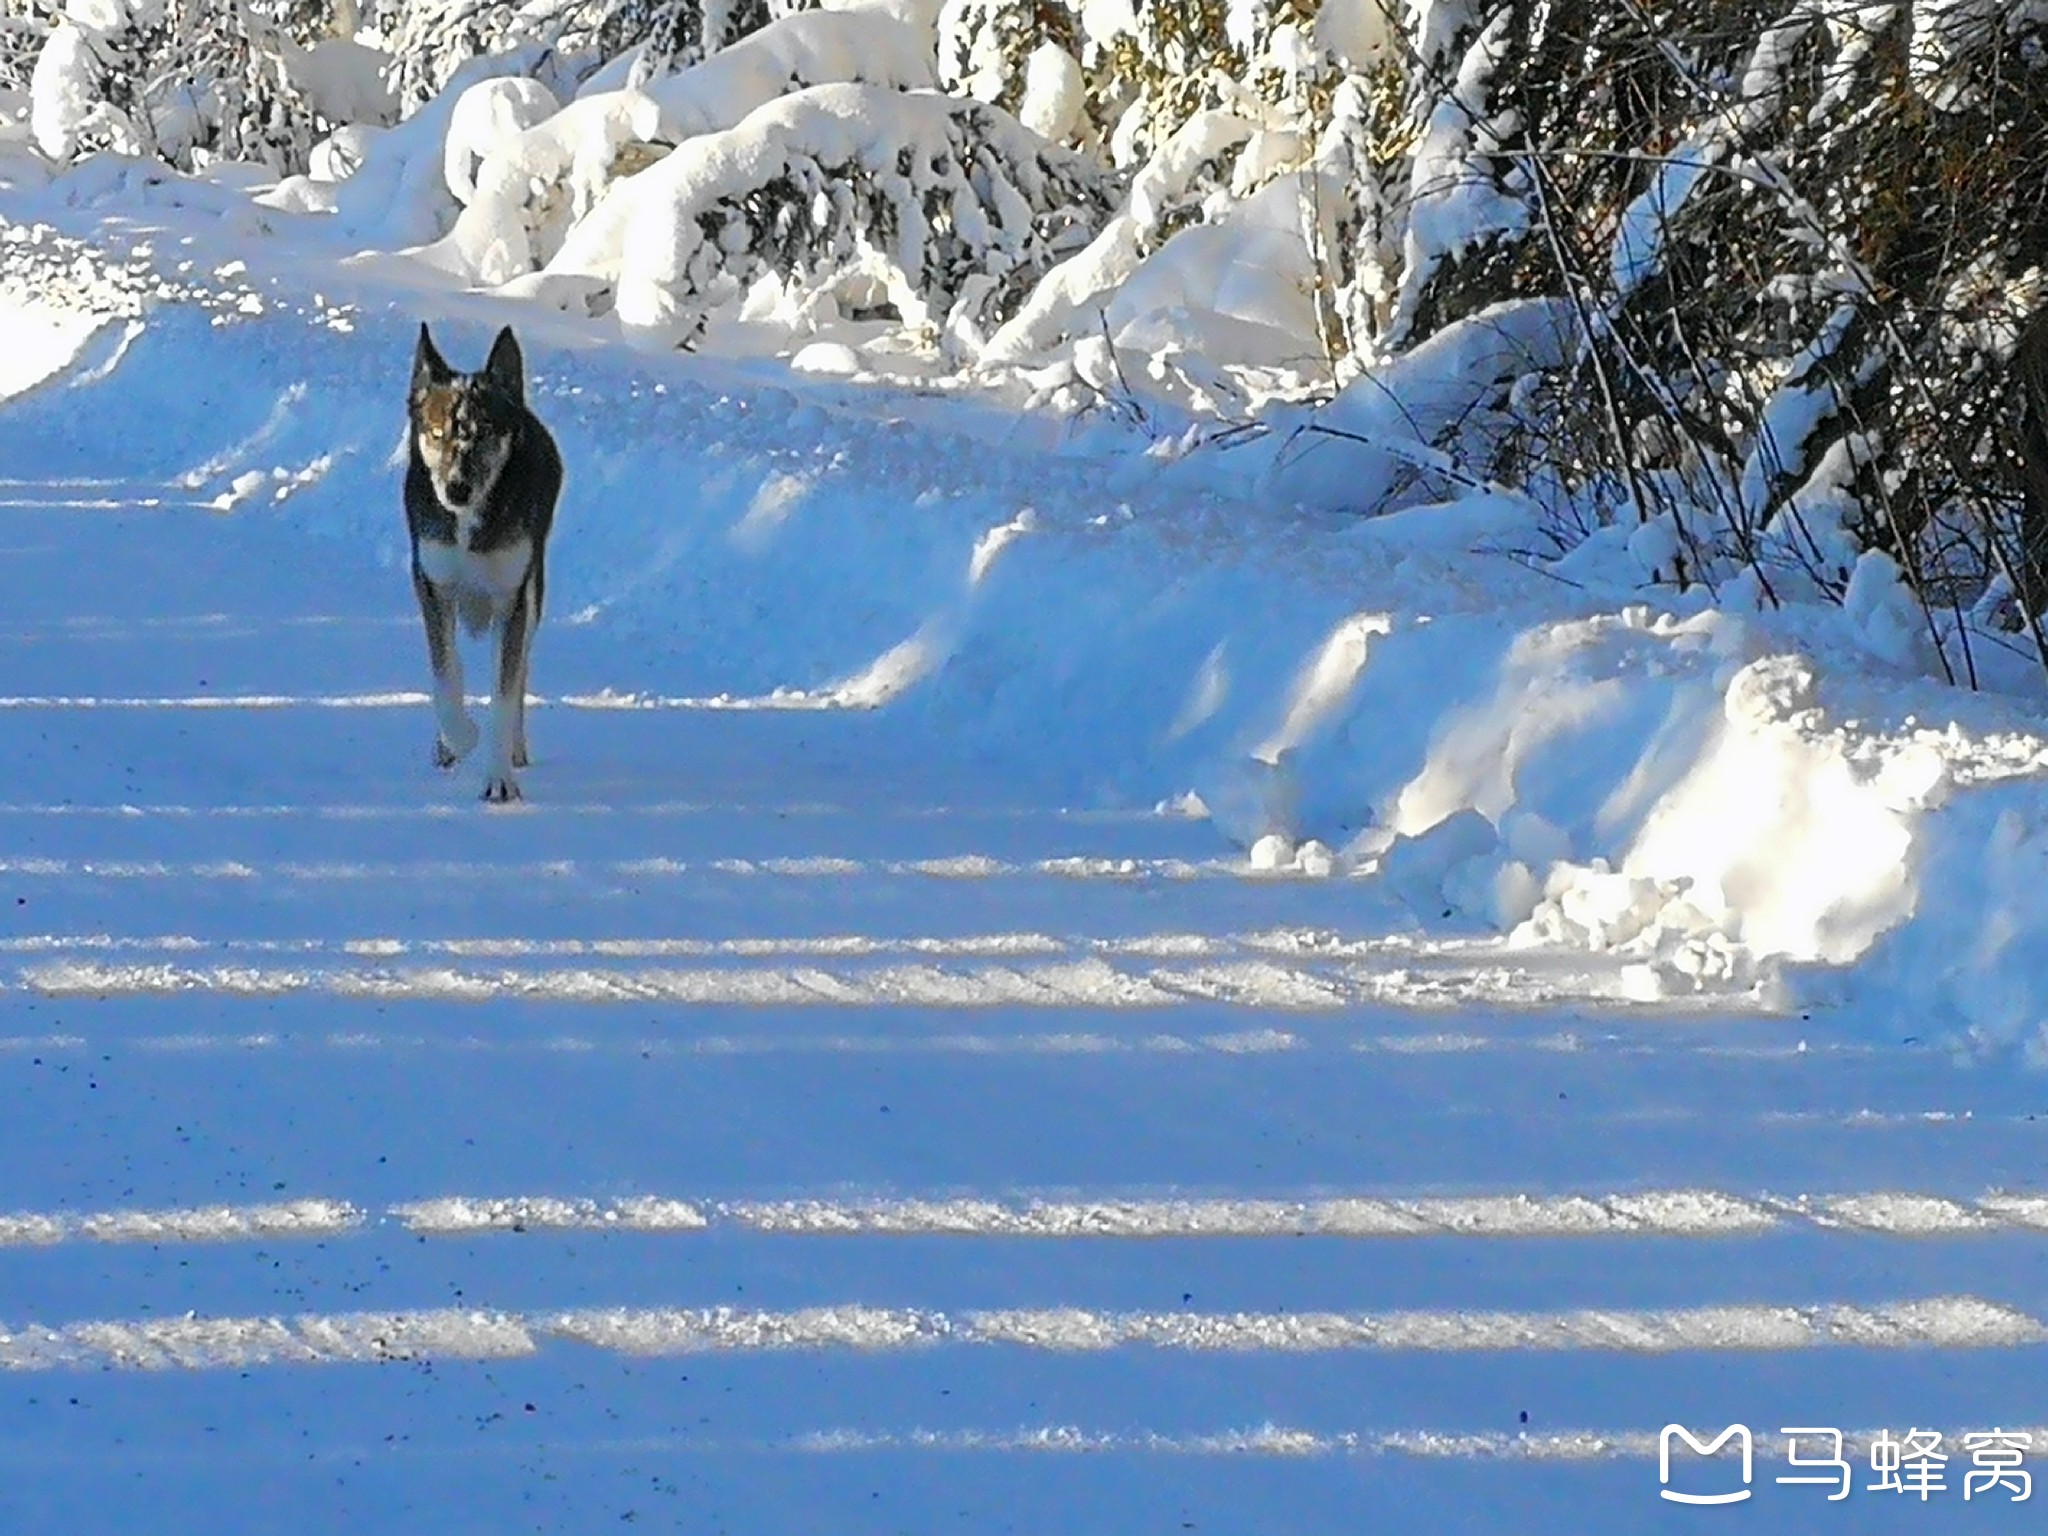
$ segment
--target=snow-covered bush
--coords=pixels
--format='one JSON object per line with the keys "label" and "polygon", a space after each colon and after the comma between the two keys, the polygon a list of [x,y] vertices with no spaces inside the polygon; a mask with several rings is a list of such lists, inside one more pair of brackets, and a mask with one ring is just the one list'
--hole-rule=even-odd
{"label": "snow-covered bush", "polygon": [[[541,81],[513,78],[482,81],[459,94],[448,128],[444,156],[449,190],[466,209],[446,238],[423,255],[435,265],[475,283],[496,286],[547,263],[561,247],[571,225],[595,211],[613,182],[649,165],[683,141],[732,128],[794,88],[833,83],[866,83],[893,89],[928,87],[932,80],[928,39],[917,27],[888,15],[812,12],[786,16],[689,69],[612,90],[590,89],[561,109]],[[583,246],[601,245],[610,237],[597,229],[584,233]],[[605,219],[623,218],[621,210],[606,210]]]}
{"label": "snow-covered bush", "polygon": [[[994,367],[1028,367],[1043,380],[1047,361],[1073,349],[1081,399],[1143,377],[1149,390],[1203,413],[1240,414],[1260,395],[1327,387],[1346,370],[1346,355],[1377,332],[1365,294],[1378,239],[1355,210],[1382,208],[1370,185],[1382,167],[1357,103],[1390,101],[1385,79],[1375,83],[1323,48],[1297,20],[1313,7],[1251,1],[1173,20],[1130,12],[1112,35],[1111,56],[1129,67],[1141,32],[1182,51],[1204,46],[1211,66],[1192,93],[1174,93],[1156,72],[1134,74],[1128,104],[1105,149],[1112,159],[1140,153],[1123,208],[1088,248],[1057,268],[993,339],[982,361]],[[1102,28],[1104,7],[1088,12],[1089,24]]]}
{"label": "snow-covered bush", "polygon": [[384,56],[348,38],[324,35],[331,15],[320,0],[248,0],[230,7],[190,0],[69,0],[43,37],[30,78],[31,127],[36,144],[53,159],[67,160],[98,150],[159,157],[188,170],[219,159],[257,164],[282,172],[304,169],[313,144],[336,125],[389,120],[394,105],[379,79]]}
{"label": "snow-covered bush", "polygon": [[987,345],[984,361],[993,364],[1026,362],[1102,328],[1109,303],[1152,254],[1161,250],[1175,232],[1201,221],[1203,206],[1254,131],[1249,123],[1226,111],[1204,112],[1183,125],[1159,149],[1133,179],[1123,209],[1084,247],[1054,269]]}
{"label": "snow-covered bush", "polygon": [[1431,0],[1411,10],[1404,152],[1386,154],[1400,136],[1357,75],[1340,88],[1337,123],[1351,120],[1346,207],[1356,285],[1343,312],[1353,353],[1412,349],[1511,298],[1558,297],[1570,305],[1578,345],[1561,372],[1488,385],[1514,390],[1516,431],[1465,442],[1464,475],[1532,485],[1552,509],[1560,549],[1592,536],[1632,560],[1644,580],[1705,585],[1743,602],[1846,596],[1864,551],[1884,552],[1935,619],[1956,676],[1969,675],[1963,612],[2017,583],[2037,607],[2048,585],[2034,566],[2048,533],[2010,520],[2015,404],[2005,362],[2048,268],[2048,56],[2039,7],[2017,0],[1982,5],[1818,6],[1806,0],[1694,0],[1648,9],[1577,0]]}
{"label": "snow-covered bush", "polygon": [[766,105],[729,130],[698,137],[615,190],[597,216],[577,226],[548,271],[614,283],[620,320],[655,339],[687,342],[716,305],[746,299],[807,317],[828,303],[836,310],[884,312],[975,349],[1061,255],[1086,242],[1112,206],[1108,182],[1087,160],[1044,143],[1007,114],[980,102],[838,83],[809,88]]}
{"label": "snow-covered bush", "polygon": [[[31,127],[38,146],[53,159],[66,160],[97,148],[131,153],[154,153],[158,148],[159,103],[151,100],[150,60],[169,40],[161,0],[111,0],[105,5],[67,5],[51,27],[38,54],[31,78]],[[170,81],[170,89],[182,99],[192,95],[188,81]]]}

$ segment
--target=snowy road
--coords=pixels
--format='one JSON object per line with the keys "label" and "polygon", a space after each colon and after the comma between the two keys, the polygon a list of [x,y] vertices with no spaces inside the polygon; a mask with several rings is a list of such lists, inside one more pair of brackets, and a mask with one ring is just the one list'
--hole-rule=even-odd
{"label": "snowy road", "polygon": [[[0,509],[0,636],[0,1528],[10,1532],[682,1530],[1326,1531],[1563,1529],[2016,1530],[2033,1507],[1962,1501],[1959,1444],[1941,1507],[1889,1493],[1777,1485],[1780,1424],[1961,1431],[2047,1424],[2048,1223],[2038,1082],[1798,1019],[1645,1014],[1573,1005],[1569,967],[1383,932],[1362,882],[1253,879],[1203,822],[1046,806],[891,736],[884,713],[606,707],[622,641],[599,622],[543,630],[529,804],[498,814],[428,767],[421,649],[401,577],[257,518],[134,505],[163,486],[12,481]],[[1670,1420],[1757,1428],[1756,1498],[1696,1517],[1657,1500],[1655,1432]]]}

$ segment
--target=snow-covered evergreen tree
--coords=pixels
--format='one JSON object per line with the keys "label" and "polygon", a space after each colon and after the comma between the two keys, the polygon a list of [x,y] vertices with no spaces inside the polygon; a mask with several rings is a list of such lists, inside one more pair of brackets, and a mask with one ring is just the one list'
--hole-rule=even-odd
{"label": "snow-covered evergreen tree", "polygon": [[386,34],[394,62],[393,83],[408,111],[432,97],[467,59],[532,43],[548,44],[570,54],[587,55],[593,66],[637,46],[645,46],[656,69],[691,62],[741,39],[779,15],[802,7],[802,0],[394,0],[387,0]]}

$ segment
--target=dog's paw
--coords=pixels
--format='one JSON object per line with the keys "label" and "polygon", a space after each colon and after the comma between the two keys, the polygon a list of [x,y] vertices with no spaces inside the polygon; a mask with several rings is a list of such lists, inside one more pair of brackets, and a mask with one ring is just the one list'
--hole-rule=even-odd
{"label": "dog's paw", "polygon": [[505,804],[520,801],[523,797],[517,781],[509,773],[493,775],[487,779],[481,797],[486,803]]}
{"label": "dog's paw", "polygon": [[432,759],[436,767],[444,769],[450,768],[473,749],[480,738],[480,728],[471,720],[464,718],[461,723],[461,728],[452,740],[446,732],[437,732]]}

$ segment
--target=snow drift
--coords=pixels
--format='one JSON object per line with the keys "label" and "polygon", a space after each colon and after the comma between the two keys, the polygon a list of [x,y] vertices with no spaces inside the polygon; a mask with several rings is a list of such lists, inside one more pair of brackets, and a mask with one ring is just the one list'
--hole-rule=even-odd
{"label": "snow drift", "polygon": [[[898,400],[892,416],[832,385],[766,384],[718,364],[558,346],[528,338],[534,393],[572,465],[551,589],[555,625],[614,625],[638,660],[614,701],[689,695],[732,708],[873,710],[893,751],[955,758],[1080,799],[1207,814],[1253,869],[1282,878],[1342,877],[1405,905],[1417,927],[1498,937],[1504,962],[1558,947],[1610,956],[1620,995],[1853,1003],[1888,1028],[1910,1006],[1913,1030],[2041,1051],[2048,996],[2032,879],[2048,856],[2047,745],[2017,705],[1888,674],[1847,618],[1651,610],[1614,588],[1538,586],[1502,556],[1532,515],[1518,497],[1476,496],[1360,522],[1257,505],[1267,466],[1213,452],[1163,459],[1089,440],[1058,441],[964,406]],[[6,429],[76,446],[79,470],[171,482],[240,516],[281,516],[317,535],[372,541],[394,568],[403,556],[393,468],[411,307],[375,290],[319,306],[245,289],[196,305],[155,307],[115,359],[34,387],[7,407]],[[481,349],[497,314],[468,310],[438,321],[455,353]],[[230,390],[194,391],[189,360],[200,338]],[[217,442],[197,463],[161,444]]]}

